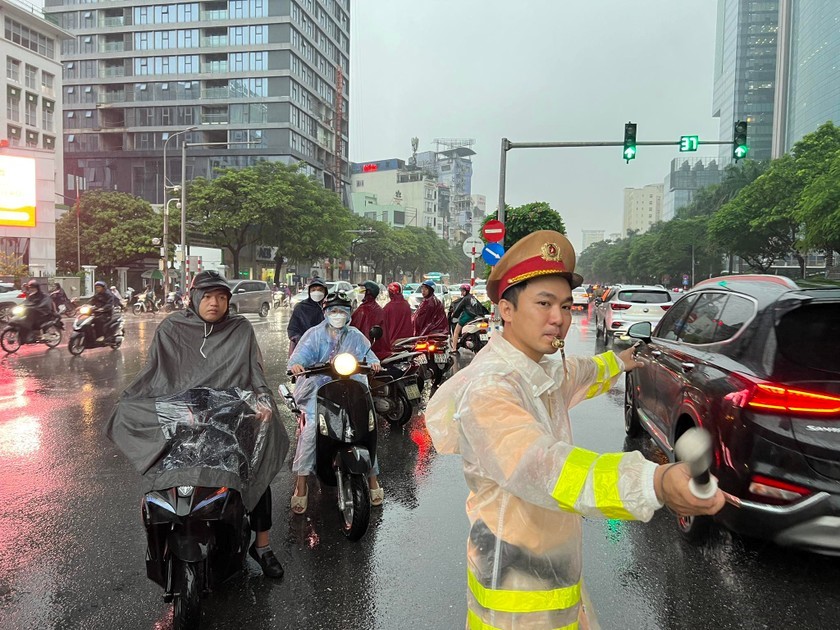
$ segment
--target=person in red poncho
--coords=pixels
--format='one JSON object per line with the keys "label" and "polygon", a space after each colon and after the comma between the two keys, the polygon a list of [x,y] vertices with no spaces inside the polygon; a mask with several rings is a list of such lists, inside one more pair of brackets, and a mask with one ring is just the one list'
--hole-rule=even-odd
{"label": "person in red poncho", "polygon": [[392,282],[388,287],[389,302],[385,306],[383,310],[385,317],[385,328],[392,344],[398,340],[412,337],[414,334],[414,329],[411,309],[402,292],[402,286],[396,282]]}
{"label": "person in red poncho", "polygon": [[449,334],[449,325],[444,307],[441,302],[435,295],[436,284],[431,280],[426,280],[421,285],[421,292],[423,296],[423,300],[416,310],[413,317],[414,323],[414,336],[421,336],[436,333]]}
{"label": "person in red poncho", "polygon": [[381,337],[371,344],[371,348],[375,355],[381,360],[391,355],[391,337],[385,321],[384,309],[376,301],[380,291],[379,285],[372,281],[367,281],[358,286],[365,289],[365,295],[363,301],[352,314],[350,325],[361,331],[366,338],[370,339],[370,331],[373,326],[380,326],[384,332]]}

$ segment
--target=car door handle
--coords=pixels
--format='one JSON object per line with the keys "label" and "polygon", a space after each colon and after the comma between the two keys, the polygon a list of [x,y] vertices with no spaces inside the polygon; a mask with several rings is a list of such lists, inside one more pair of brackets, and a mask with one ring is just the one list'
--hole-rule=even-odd
{"label": "car door handle", "polygon": [[653,357],[657,357],[661,356],[662,352],[662,351],[657,350],[653,350],[652,349],[651,354]]}
{"label": "car door handle", "polygon": [[690,362],[682,362],[681,365],[684,371],[689,371],[695,368],[696,366],[694,363]]}

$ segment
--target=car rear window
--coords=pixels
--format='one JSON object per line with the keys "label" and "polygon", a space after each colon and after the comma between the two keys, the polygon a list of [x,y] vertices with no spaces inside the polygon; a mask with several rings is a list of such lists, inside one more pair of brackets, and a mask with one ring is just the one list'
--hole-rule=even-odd
{"label": "car rear window", "polygon": [[618,292],[618,300],[626,302],[644,304],[653,304],[666,303],[671,301],[670,295],[667,291],[645,290],[626,290]]}
{"label": "car rear window", "polygon": [[825,303],[821,304],[806,304],[784,315],[775,328],[780,352],[790,363],[811,369],[840,373],[840,355],[837,351],[836,341],[840,336],[840,303]]}

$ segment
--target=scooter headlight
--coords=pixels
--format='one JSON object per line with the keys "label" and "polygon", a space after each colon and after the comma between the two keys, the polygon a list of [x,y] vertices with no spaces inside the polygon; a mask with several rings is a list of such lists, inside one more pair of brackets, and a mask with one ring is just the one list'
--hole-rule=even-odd
{"label": "scooter headlight", "polygon": [[354,356],[348,353],[343,353],[336,356],[333,361],[333,369],[339,374],[343,376],[349,376],[356,372],[358,364]]}
{"label": "scooter headlight", "polygon": [[14,307],[13,306],[12,313],[14,316],[20,316],[24,314],[26,309],[26,307],[22,305],[18,305]]}
{"label": "scooter headlight", "polygon": [[194,486],[177,486],[177,492],[178,496],[183,497],[188,497],[192,495],[194,490]]}
{"label": "scooter headlight", "polygon": [[80,307],[79,311],[81,315],[86,316],[90,316],[93,312],[93,307],[89,305],[85,305],[81,307]]}

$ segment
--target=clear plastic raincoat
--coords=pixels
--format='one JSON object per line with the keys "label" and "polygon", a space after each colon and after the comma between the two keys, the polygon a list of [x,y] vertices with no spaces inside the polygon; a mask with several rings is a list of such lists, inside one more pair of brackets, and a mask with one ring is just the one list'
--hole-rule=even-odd
{"label": "clear plastic raincoat", "polygon": [[[347,325],[338,330],[331,326],[327,320],[305,331],[288,362],[288,366],[297,365],[307,367],[331,361],[337,354],[350,353],[360,362],[364,361],[369,364],[380,363],[378,359],[371,349],[371,343],[357,328]],[[293,394],[296,404],[304,413],[307,420],[301,432],[293,464],[293,471],[297,474],[306,475],[314,473],[315,461],[316,422],[308,421],[316,416],[317,404],[316,392],[322,384],[334,379],[329,373],[297,377]],[[367,377],[363,374],[355,374],[351,378],[368,385]],[[379,474],[375,463],[373,474]]]}
{"label": "clear plastic raincoat", "polygon": [[586,627],[581,610],[581,515],[598,518],[649,520],[660,505],[653,487],[654,465],[637,452],[600,455],[573,445],[568,409],[581,401],[606,392],[623,372],[623,364],[614,353],[566,359],[567,375],[560,360],[545,357],[538,365],[497,333],[467,368],[450,378],[430,400],[426,417],[427,428],[439,453],[461,453],[468,490],[467,511],[471,526],[468,544],[468,628],[485,630],[534,628],[549,629]]}

